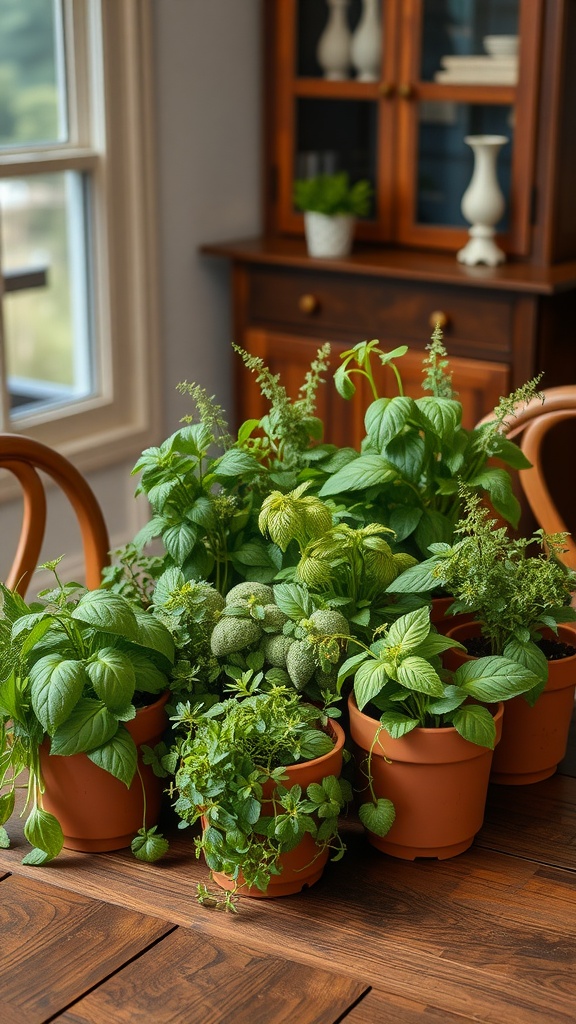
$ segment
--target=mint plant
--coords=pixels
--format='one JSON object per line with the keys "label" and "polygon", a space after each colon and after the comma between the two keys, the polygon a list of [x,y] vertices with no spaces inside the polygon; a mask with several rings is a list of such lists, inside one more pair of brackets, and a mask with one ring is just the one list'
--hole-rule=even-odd
{"label": "mint plant", "polygon": [[[503,427],[517,403],[527,401],[536,394],[538,379],[529,382],[500,403],[491,422],[469,431],[462,426],[462,406],[452,388],[441,331],[436,328],[423,365],[424,374],[423,387],[430,394],[414,399],[405,394],[398,361],[408,351],[405,345],[386,353],[376,340],[361,343],[341,355],[342,362],[334,377],[336,388],[343,397],[350,398],[356,391],[355,378],[366,381],[374,398],[365,413],[366,434],[359,453],[348,448],[336,471],[322,483],[319,494],[345,504],[366,522],[373,520],[384,523],[394,531],[398,545],[418,556],[426,555],[431,543],[451,543],[462,508],[461,483],[488,497],[494,508],[507,522],[517,525],[520,513],[519,503],[513,494],[509,472],[490,463],[493,458],[515,469],[527,468],[529,464],[518,446],[504,436]],[[392,370],[399,391],[395,397],[379,396],[372,363],[375,359]]]}
{"label": "mint plant", "polygon": [[[338,683],[340,690],[346,678],[353,676],[353,691],[359,709],[380,721],[374,742],[386,746],[380,738],[383,731],[396,740],[418,727],[437,728],[452,726],[466,741],[494,749],[496,732],[493,716],[485,704],[494,704],[527,692],[539,684],[538,677],[528,668],[509,658],[492,656],[468,661],[451,674],[442,668],[440,654],[451,648],[463,648],[456,640],[438,634],[431,624],[429,608],[423,607],[406,614],[376,633],[374,641],[369,647],[353,640],[362,650],[345,660],[339,672]],[[361,805],[359,813],[364,826],[378,835],[385,835],[394,821],[394,810],[389,799],[377,798],[370,782],[371,799]],[[367,778],[371,779],[369,754],[366,770]]]}
{"label": "mint plant", "polygon": [[[76,583],[62,584],[57,574],[58,560],[41,566],[54,571],[57,587],[42,593],[38,604],[29,605],[15,592],[0,584],[1,607],[0,624],[0,827],[10,818],[15,807],[15,789],[24,771],[28,770],[25,836],[34,848],[24,859],[24,863],[42,865],[58,855],[64,840],[59,822],[42,807],[43,782],[38,749],[46,736],[50,738],[50,754],[64,756],[86,753],[90,760],[129,787],[137,771],[137,749],[124,723],[135,717],[137,708],[146,705],[167,689],[175,648],[169,631],[152,615],[132,606],[124,596],[102,589],[87,591]],[[6,829],[0,828],[0,843],[8,845]],[[149,841],[144,828],[139,837]]]}

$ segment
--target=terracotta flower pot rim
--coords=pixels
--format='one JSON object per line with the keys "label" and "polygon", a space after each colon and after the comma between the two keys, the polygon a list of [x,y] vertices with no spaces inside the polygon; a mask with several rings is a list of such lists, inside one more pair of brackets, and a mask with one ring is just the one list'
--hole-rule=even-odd
{"label": "terracotta flower pot rim", "polygon": [[[457,732],[454,726],[428,727],[418,726],[410,732],[416,732],[427,735],[437,735]],[[365,719],[378,725],[380,724],[378,719],[374,718],[358,708],[353,692],[348,696],[349,703],[354,709],[356,713]],[[498,717],[501,707],[503,710],[503,702],[487,703],[481,705],[490,709],[495,708],[494,718]],[[389,736],[393,742],[399,742],[399,740],[395,740]],[[461,737],[466,742],[471,742],[465,740]],[[408,733],[407,736],[412,733]]]}
{"label": "terracotta flower pot rim", "polygon": [[[548,660],[548,677],[546,685],[542,692],[548,692],[559,689],[564,689],[574,685],[574,676],[571,670],[576,670],[576,653],[563,658]],[[467,623],[457,624],[448,631],[448,636],[461,642],[464,638],[478,637],[481,633],[481,624],[476,621]],[[559,624],[557,635],[550,629],[541,630],[543,635],[547,639],[557,640],[561,643],[566,643],[576,648],[576,632],[567,626]],[[446,654],[463,661],[474,660],[475,656],[457,649],[450,649]]]}

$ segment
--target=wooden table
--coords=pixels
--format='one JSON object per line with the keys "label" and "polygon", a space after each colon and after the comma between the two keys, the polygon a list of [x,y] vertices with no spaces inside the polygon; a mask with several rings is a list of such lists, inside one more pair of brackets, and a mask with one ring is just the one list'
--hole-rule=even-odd
{"label": "wooden table", "polygon": [[20,861],[27,848],[18,824],[9,824],[14,846],[0,852],[0,1024],[139,1024],[249,1024],[457,1024],[573,1024],[576,1019],[576,777],[569,760],[555,777],[530,787],[491,787],[485,825],[471,850],[449,861],[400,862],[371,849],[355,820],[344,826],[349,851],[341,862],[329,865],[321,881],[303,894],[274,900],[243,900],[237,916],[200,907],[195,898],[196,882],[209,880],[206,867],[195,859],[190,833],[174,830],[169,857],[155,865],[140,864],[126,851],[91,856],[67,851],[45,868],[24,867]]}

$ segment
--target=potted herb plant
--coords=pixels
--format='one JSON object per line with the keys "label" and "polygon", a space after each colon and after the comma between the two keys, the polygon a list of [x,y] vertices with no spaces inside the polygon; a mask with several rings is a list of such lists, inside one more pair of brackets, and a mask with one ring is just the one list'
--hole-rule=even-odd
{"label": "potted herb plant", "polygon": [[337,860],[345,853],[338,831],[338,816],[348,796],[346,785],[340,778],[345,733],[333,719],[334,709],[321,709],[307,702],[295,689],[249,669],[229,685],[230,697],[208,708],[180,704],[174,721],[183,734],[163,763],[174,775],[174,788],[178,795],[174,806],[184,825],[202,824],[202,835],[195,840],[197,855],[203,854],[213,878],[226,893],[224,897],[202,885],[197,890],[201,903],[234,910],[237,895],[262,896],[288,895],[318,881],[331,851]]}
{"label": "potted herb plant", "polygon": [[407,860],[420,856],[448,858],[467,850],[482,825],[492,756],[501,732],[504,702],[535,686],[537,677],[513,660],[492,656],[465,663],[450,675],[442,668],[440,656],[451,648],[460,646],[456,640],[438,634],[430,622],[430,608],[422,607],[396,619],[389,627],[377,632],[373,643],[348,659],[340,668],[339,686],[352,674],[353,690],[349,697],[350,729],[356,757],[356,786],[360,794],[359,814],[372,844],[383,851]]}
{"label": "potted herb plant", "polygon": [[[2,604],[0,619],[0,824],[6,823],[15,809],[15,789],[23,772],[28,771],[24,835],[33,847],[23,863],[40,865],[54,859],[63,847],[86,851],[111,850],[131,845],[136,857],[152,861],[166,851],[167,843],[156,831],[163,783],[152,770],[141,750],[158,744],[168,723],[165,711],[174,647],[170,632],[151,615],[132,606],[125,597],[102,588],[86,591],[77,584],[62,584],[57,573],[58,559],[42,567],[54,570],[57,586],[41,594],[38,603],[30,606],[16,593],[0,585]],[[0,827],[0,842],[8,844],[6,829]]]}
{"label": "potted herb plant", "polygon": [[[536,392],[537,380],[530,382],[500,402],[490,423],[469,431],[462,426],[462,406],[452,388],[441,331],[436,328],[423,365],[423,396],[415,399],[406,394],[397,362],[407,351],[406,345],[386,353],[376,340],[361,343],[342,355],[342,363],[335,373],[335,385],[341,395],[350,399],[356,390],[355,380],[366,381],[373,398],[365,413],[366,436],[359,452],[349,448],[342,452],[336,469],[321,480],[322,462],[318,466],[319,495],[351,508],[360,522],[381,521],[395,532],[397,546],[421,559],[427,556],[429,545],[438,542],[451,543],[462,508],[461,482],[482,495],[505,521],[518,525],[521,508],[513,493],[511,479],[506,469],[493,464],[493,459],[515,469],[527,468],[529,464],[518,446],[501,434],[502,421],[513,415],[517,403],[529,400]],[[379,396],[375,361],[392,371],[398,386],[398,396]]]}
{"label": "potted herb plant", "polygon": [[373,190],[369,181],[363,180],[351,183],[347,171],[334,174],[323,174],[307,179],[299,179],[294,182],[293,197],[296,208],[304,212],[305,234],[309,256],[320,258],[340,258],[350,254],[357,216],[367,216],[370,211]]}
{"label": "potted herb plant", "polygon": [[395,580],[392,585],[395,591],[426,590],[438,582],[454,596],[453,611],[466,611],[475,622],[453,627],[449,634],[466,646],[466,652],[453,651],[446,654],[448,666],[454,667],[460,660],[482,654],[502,654],[532,671],[538,680],[538,685],[522,697],[507,704],[501,743],[493,762],[493,781],[509,784],[521,784],[539,781],[553,774],[565,754],[576,688],[576,632],[561,624],[574,622],[576,614],[570,603],[576,584],[576,574],[561,562],[564,535],[547,536],[540,529],[530,538],[512,538],[505,527],[498,527],[476,496],[466,493],[467,513],[457,528],[457,540],[453,545],[435,544],[431,557]]}

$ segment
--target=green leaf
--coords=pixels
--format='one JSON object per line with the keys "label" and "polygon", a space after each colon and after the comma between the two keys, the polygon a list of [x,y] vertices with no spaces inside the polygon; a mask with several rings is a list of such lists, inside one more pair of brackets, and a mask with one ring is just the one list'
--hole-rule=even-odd
{"label": "green leaf", "polygon": [[138,753],[133,738],[125,727],[121,726],[113,737],[106,743],[87,754],[88,758],[95,764],[125,784],[128,789],[133,781],[136,770]]}
{"label": "green leaf", "polygon": [[196,528],[188,523],[183,522],[171,526],[163,532],[162,539],[168,553],[177,565],[182,565],[193,550],[198,536]]}
{"label": "green leaf", "polygon": [[415,505],[399,505],[391,511],[389,518],[389,526],[395,533],[397,542],[401,542],[408,538],[416,529],[423,513],[423,509]]}
{"label": "green leaf", "polygon": [[532,465],[518,444],[507,438],[502,434],[495,434],[491,440],[491,450],[492,456],[497,458],[516,470],[531,468]]}
{"label": "green leaf", "polygon": [[0,825],[2,825],[9,820],[14,810],[15,802],[15,792],[14,789],[0,797]]}
{"label": "green leaf", "polygon": [[354,680],[354,692],[358,708],[361,710],[384,688],[389,678],[388,674],[383,663],[373,660],[365,662],[358,667]]}
{"label": "green leaf", "polygon": [[24,835],[29,843],[44,853],[43,862],[54,859],[60,852],[64,842],[64,836],[59,822],[53,815],[39,808],[33,808],[24,827]]}
{"label": "green leaf", "polygon": [[358,811],[360,820],[366,829],[378,836],[383,837],[387,834],[394,822],[395,818],[395,811],[393,803],[389,799],[383,798],[379,798],[375,803],[369,802],[361,804]]}
{"label": "green leaf", "polygon": [[0,825],[0,849],[6,849],[10,848],[10,839],[5,829]]}
{"label": "green leaf", "polygon": [[103,648],[98,653],[95,659],[86,666],[86,670],[96,694],[112,712],[120,711],[130,703],[135,691],[135,672],[130,659],[127,654],[113,648]]}
{"label": "green leaf", "polygon": [[136,692],[145,693],[158,694],[163,692],[167,688],[169,684],[167,675],[160,670],[143,651],[130,651],[130,659],[135,675],[135,688]]}
{"label": "green leaf", "polygon": [[409,419],[414,416],[416,407],[414,399],[404,396],[398,396],[391,399],[381,398],[371,403],[367,410],[365,417],[365,426],[367,435],[380,451],[384,451],[391,440],[401,434]]}
{"label": "green leaf", "polygon": [[152,613],[138,609],[133,609],[138,629],[138,637],[133,641],[141,647],[161,653],[172,666],[174,660],[175,652],[174,641],[170,632]]}
{"label": "green leaf", "polygon": [[360,456],[349,463],[326,481],[319,492],[320,497],[336,494],[341,492],[363,490],[370,487],[383,484],[397,477],[397,469],[379,454],[366,454]]}
{"label": "green leaf", "polygon": [[422,554],[426,555],[431,544],[441,542],[449,544],[453,541],[453,524],[446,516],[441,513],[431,509],[425,509],[416,528],[414,538]]}
{"label": "green leaf", "polygon": [[534,643],[528,639],[524,642],[513,638],[506,645],[502,652],[503,656],[517,662],[522,665],[537,677],[542,679],[547,680],[549,667],[546,657],[540,648]]}
{"label": "green leaf", "polygon": [[521,511],[519,503],[513,492],[511,477],[506,470],[498,468],[488,468],[473,478],[468,482],[473,486],[479,486],[488,491],[494,509],[507,521],[516,527],[519,521]]}
{"label": "green leaf", "polygon": [[226,478],[233,477],[241,477],[247,474],[258,472],[260,467],[258,462],[253,455],[239,448],[230,448],[214,464],[213,471],[216,478],[222,477]]}
{"label": "green leaf", "polygon": [[348,399],[352,398],[356,391],[356,388],[344,364],[342,364],[336,370],[333,377],[335,387],[337,391],[343,398]]}
{"label": "green leaf", "polygon": [[400,738],[410,732],[420,724],[419,720],[397,712],[391,711],[382,714],[379,721],[391,738],[396,739]]}
{"label": "green leaf", "polygon": [[416,400],[417,409],[424,415],[439,439],[447,444],[451,443],[455,430],[460,426],[462,413],[461,403],[452,399],[426,396]]}
{"label": "green leaf", "polygon": [[436,672],[425,659],[414,656],[409,656],[398,665],[396,676],[398,682],[409,690],[434,696],[444,696],[444,685]]}
{"label": "green leaf", "polygon": [[120,595],[107,590],[92,590],[85,594],[71,613],[73,618],[104,632],[122,636],[134,642],[138,642],[138,625],[133,611],[128,601]]}
{"label": "green leaf", "polygon": [[82,662],[62,659],[60,654],[49,654],[42,658],[30,668],[30,696],[33,710],[45,730],[51,735],[68,718],[80,699],[87,681],[86,671]]}
{"label": "green leaf", "polygon": [[297,584],[279,584],[274,587],[274,596],[275,602],[280,609],[282,611],[291,618],[297,620],[303,618],[309,618],[314,609],[310,595],[306,588]]}
{"label": "green leaf", "polygon": [[403,653],[410,651],[419,646],[426,638],[430,632],[431,627],[430,618],[430,609],[425,606],[406,613],[391,624],[386,637],[386,647],[399,647]]}
{"label": "green leaf", "polygon": [[117,720],[101,701],[88,698],[82,698],[73,710],[66,722],[57,729],[51,741],[50,753],[54,755],[68,756],[80,752],[88,752],[108,742],[119,728]]}
{"label": "green leaf", "polygon": [[479,746],[494,749],[496,738],[496,728],[493,716],[488,709],[479,705],[466,705],[456,711],[452,718],[452,723],[460,735],[465,739]]}
{"label": "green leaf", "polygon": [[409,432],[403,435],[391,439],[386,449],[386,457],[398,470],[405,479],[415,484],[419,482],[423,470],[426,448],[423,438],[419,435]]}
{"label": "green leaf", "polygon": [[169,842],[161,835],[156,833],[157,825],[147,830],[143,828],[139,830],[131,844],[131,848],[132,852],[137,859],[150,863],[152,863],[160,859],[165,855],[169,848]]}
{"label": "green leaf", "polygon": [[479,700],[492,703],[508,699],[523,693],[535,686],[539,681],[537,677],[522,665],[507,658],[493,656],[476,659],[472,658],[458,668],[454,675],[453,682],[469,695]]}

